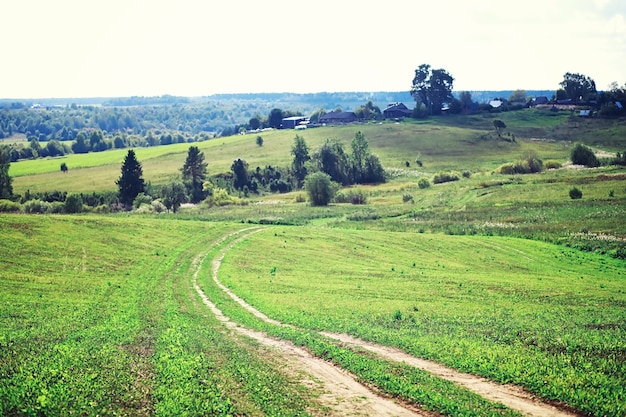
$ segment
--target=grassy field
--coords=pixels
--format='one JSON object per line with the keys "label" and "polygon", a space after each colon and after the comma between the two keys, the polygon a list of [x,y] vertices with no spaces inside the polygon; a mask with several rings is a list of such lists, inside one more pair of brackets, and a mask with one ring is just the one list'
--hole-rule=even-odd
{"label": "grassy field", "polygon": [[543,243],[511,238],[336,230],[332,229],[277,227],[253,236],[227,254],[219,279],[237,294],[271,317],[303,328],[348,333],[370,340],[398,347],[408,352],[504,383],[513,383],[524,386],[542,397],[567,403],[579,410],[598,415],[618,415],[626,411],[626,392],[624,388],[626,349],[626,288],[623,262]]}
{"label": "grassy field", "polygon": [[226,334],[217,320],[208,317],[205,308],[190,287],[189,269],[195,256],[208,250],[213,239],[221,238],[235,229],[232,225],[201,222],[183,222],[129,218],[73,217],[2,215],[0,219],[2,262],[0,273],[0,291],[3,300],[0,313],[0,415],[294,415],[316,405],[314,399],[307,398],[292,377],[282,373],[276,358],[244,339],[234,339]]}
{"label": "grassy field", "polygon": [[[367,196],[367,205],[335,204],[316,208],[295,198],[304,192],[254,196],[241,206],[183,208],[179,214],[0,215],[0,415],[324,415],[318,394],[285,368],[280,356],[243,337],[233,335],[209,313],[190,283],[194,268],[204,261],[200,284],[211,300],[237,322],[306,347],[309,351],[354,373],[358,378],[388,395],[445,415],[517,415],[512,411],[411,367],[390,363],[319,336],[316,329],[347,333],[500,382],[521,385],[543,399],[565,404],[588,416],[621,416],[626,414],[626,288],[624,262],[626,255],[626,170],[618,167],[565,168],[527,175],[500,175],[494,169],[530,153],[565,164],[573,141],[581,140],[607,153],[625,150],[626,126],[619,120],[584,120],[565,112],[533,111],[475,115],[406,122],[318,128],[300,132],[312,151],[330,137],[348,144],[361,130],[391,176],[386,184],[352,187]],[[126,149],[10,164],[16,193],[47,191],[88,192],[114,190]],[[244,158],[251,166],[288,166],[295,130],[263,132],[263,147],[256,146],[256,133],[195,143],[205,155],[210,175],[229,171],[233,159]],[[266,228],[228,250],[218,276],[234,291],[267,315],[298,327],[293,329],[267,325],[239,307],[212,283],[209,261],[234,238],[231,234],[252,224]],[[157,186],[179,174],[190,144],[135,149],[146,180]],[[457,181],[420,188],[417,181],[443,171],[469,172]],[[493,118],[504,120],[516,143],[495,140]],[[573,201],[568,194],[573,186],[583,191],[583,199]],[[70,167],[67,175],[59,171],[62,161]]]}
{"label": "grassy field", "polygon": [[[337,138],[348,146],[357,131],[362,131],[368,139],[372,152],[378,155],[386,169],[406,171],[406,161],[410,164],[408,171],[416,175],[423,172],[432,173],[443,170],[491,171],[503,163],[515,161],[531,150],[543,159],[555,159],[565,163],[569,158],[569,149],[578,136],[568,136],[565,132],[574,131],[566,114],[547,116],[530,110],[526,112],[513,112],[509,114],[464,116],[419,122],[372,124],[317,128],[299,132],[291,130],[276,130],[263,133],[263,147],[256,146],[256,134],[219,138],[195,144],[205,153],[210,176],[229,171],[233,161],[238,158],[245,159],[251,167],[270,165],[283,167],[290,165],[292,158],[290,151],[296,134],[302,135],[313,152],[328,138]],[[107,152],[72,155],[56,158],[21,161],[11,164],[10,175],[14,177],[15,193],[24,194],[28,189],[32,192],[55,190],[73,192],[116,190],[115,181],[119,176],[126,150],[113,150]],[[173,176],[178,175],[184,162],[189,144],[173,144],[173,145],[136,149],[136,155],[144,170],[144,179],[156,185],[163,184]],[[584,141],[599,145],[602,150],[613,152],[620,151],[626,128],[615,121],[611,127],[603,121],[594,134],[584,135]],[[492,122],[494,118],[503,118],[517,139],[517,143],[494,140]],[[67,163],[69,171],[66,175],[60,171],[61,162]],[[420,167],[414,162],[419,154],[424,166]],[[529,139],[549,139],[558,136],[559,141]]]}

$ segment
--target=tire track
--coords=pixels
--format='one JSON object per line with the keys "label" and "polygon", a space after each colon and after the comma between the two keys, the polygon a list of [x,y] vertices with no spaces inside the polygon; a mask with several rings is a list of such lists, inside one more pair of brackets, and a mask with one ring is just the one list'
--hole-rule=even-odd
{"label": "tire track", "polygon": [[[551,404],[539,400],[532,394],[520,387],[509,385],[502,385],[472,374],[463,373],[436,363],[410,355],[399,349],[361,340],[350,335],[327,332],[318,332],[323,335],[346,344],[368,350],[389,360],[406,363],[417,368],[424,370],[444,379],[454,382],[489,400],[500,403],[529,417],[572,417],[580,415],[560,409]],[[268,323],[281,326],[295,327],[270,318],[246,302],[219,281],[217,274],[222,261],[226,253],[237,243],[242,239],[262,230],[258,229],[246,235],[232,243],[222,250],[219,256],[213,260],[213,267],[212,276],[215,283],[237,303],[255,316]]]}
{"label": "tire track", "polygon": [[[206,256],[198,255],[193,261],[192,266],[195,269],[192,282],[194,288],[204,303],[211,311],[217,319],[230,329],[255,340],[265,346],[279,351],[285,358],[290,367],[299,371],[303,371],[313,377],[314,381],[307,380],[302,382],[307,385],[322,385],[324,392],[319,398],[320,402],[332,411],[324,415],[339,416],[410,416],[432,416],[432,414],[411,410],[401,406],[392,400],[377,395],[361,384],[349,373],[315,356],[287,341],[272,338],[261,332],[242,327],[228,318],[206,295],[198,285],[197,280]],[[262,230],[262,229],[246,229],[230,234],[216,243],[218,244],[225,241],[229,238],[245,231],[250,231],[232,242],[221,251],[219,256],[212,260],[212,277],[217,283],[217,273],[224,255],[236,244],[245,238]],[[240,304],[245,302],[239,298]]]}

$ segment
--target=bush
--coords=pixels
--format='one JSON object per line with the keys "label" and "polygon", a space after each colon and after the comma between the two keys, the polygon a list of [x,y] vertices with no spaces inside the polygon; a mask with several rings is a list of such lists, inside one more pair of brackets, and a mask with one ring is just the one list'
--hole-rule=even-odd
{"label": "bush", "polygon": [[413,202],[413,196],[411,194],[405,193],[402,195],[402,199],[404,203]]}
{"label": "bush", "polygon": [[569,195],[571,199],[581,199],[583,194],[582,195],[582,191],[575,187],[574,187],[569,191]]}
{"label": "bush", "polygon": [[500,166],[496,171],[503,175],[525,174],[541,172],[543,169],[543,162],[541,159],[534,157],[527,158],[529,159],[519,160],[513,163],[507,163]]}
{"label": "bush", "polygon": [[23,208],[25,213],[38,214],[44,214],[50,212],[52,207],[51,203],[36,199],[34,200],[30,200],[24,203]]}
{"label": "bush", "polygon": [[576,143],[573,148],[571,152],[571,160],[573,164],[578,165],[583,165],[589,167],[596,167],[600,166],[600,163],[592,149],[581,143]]}
{"label": "bush", "polygon": [[0,212],[19,212],[23,209],[22,208],[21,204],[14,202],[10,200],[0,199]]}
{"label": "bush", "polygon": [[143,204],[148,205],[150,205],[152,201],[152,198],[144,193],[139,193],[133,202],[133,206],[136,210],[137,209]]}
{"label": "bush", "polygon": [[544,164],[545,169],[558,169],[562,167],[562,165],[559,161],[555,160],[546,160]]}
{"label": "bush", "polygon": [[425,178],[420,178],[418,181],[418,187],[421,189],[429,188],[430,186],[431,185],[429,180]]}
{"label": "bush", "polygon": [[455,181],[458,181],[460,178],[458,174],[453,172],[440,172],[434,176],[433,181],[436,184]]}
{"label": "bush", "polygon": [[336,186],[334,186],[330,176],[323,172],[317,172],[306,176],[304,187],[307,190],[311,204],[314,206],[325,206],[329,204],[336,192]]}
{"label": "bush", "polygon": [[466,171],[463,171],[462,176],[465,178],[470,178],[471,174],[472,173],[468,170],[464,170]]}
{"label": "bush", "polygon": [[81,194],[75,194],[71,193],[73,194],[68,194],[64,204],[64,212],[70,214],[79,213],[83,211],[83,202]]}
{"label": "bush", "polygon": [[350,190],[344,193],[342,192],[337,193],[334,198],[333,201],[337,203],[349,203],[357,205],[360,204],[367,204],[367,198],[363,191],[359,190]]}
{"label": "bush", "polygon": [[295,202],[298,203],[302,203],[306,202],[306,196],[302,193],[298,193],[295,198]]}

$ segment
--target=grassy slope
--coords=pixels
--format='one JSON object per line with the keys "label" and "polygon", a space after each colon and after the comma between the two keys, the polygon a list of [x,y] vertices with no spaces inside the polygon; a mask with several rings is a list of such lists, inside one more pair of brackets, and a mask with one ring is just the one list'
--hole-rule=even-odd
{"label": "grassy slope", "polygon": [[504,383],[514,382],[546,398],[565,402],[578,409],[596,415],[618,415],[626,411],[625,375],[626,301],[623,262],[542,243],[510,238],[335,230],[331,229],[276,227],[253,237],[227,255],[220,271],[220,279],[240,296],[271,317],[306,328],[352,333],[364,338],[396,346],[420,356],[433,359],[465,371],[480,374]]}
{"label": "grassy slope", "polygon": [[192,259],[198,254],[208,250],[212,241],[236,228],[227,224],[140,219],[128,217],[107,218],[86,216],[76,217],[0,215],[2,266],[0,270],[0,353],[0,415],[248,415],[304,413],[307,406],[298,383],[282,373],[272,355],[245,341],[228,336],[218,322],[210,317],[190,285]]}
{"label": "grassy slope", "polygon": [[[565,161],[569,158],[570,141],[552,142],[523,141],[522,138],[548,138],[558,136],[562,139],[579,140],[596,143],[602,140],[606,150],[619,151],[625,128],[614,121],[614,126],[580,138],[576,136],[564,138],[564,132],[571,131],[567,115],[546,116],[533,110],[520,112],[441,118],[420,122],[391,123],[319,128],[300,132],[282,130],[263,133],[264,147],[256,146],[256,135],[226,137],[195,144],[205,153],[210,175],[228,171],[233,160],[239,158],[245,159],[252,168],[265,165],[286,166],[291,162],[290,150],[296,133],[302,135],[311,149],[315,150],[326,138],[336,138],[345,142],[347,148],[357,130],[364,131],[373,152],[379,156],[386,168],[404,169],[406,160],[411,164],[411,171],[432,173],[443,169],[470,170],[475,171],[492,170],[503,163],[518,159],[529,150],[534,150],[541,158]],[[16,193],[57,190],[81,192],[115,190],[115,185],[126,150],[113,150],[105,152],[13,163],[10,169]],[[136,149],[138,159],[143,165],[145,179],[156,185],[166,182],[171,176],[178,175],[185,159],[189,144],[175,144],[167,146]],[[493,131],[492,122],[496,117],[504,120],[519,140],[517,144],[485,139]],[[421,170],[414,163],[419,152],[425,165]],[[61,161],[69,166],[69,174],[60,173]],[[611,122],[597,121],[604,126]],[[617,133],[619,140],[614,138]]]}

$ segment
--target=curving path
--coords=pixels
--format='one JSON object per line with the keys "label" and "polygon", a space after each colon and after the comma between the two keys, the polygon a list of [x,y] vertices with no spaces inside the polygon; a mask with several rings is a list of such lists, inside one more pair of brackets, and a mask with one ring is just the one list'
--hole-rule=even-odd
{"label": "curving path", "polygon": [[[558,408],[550,404],[537,399],[534,395],[517,386],[501,385],[478,376],[460,372],[442,365],[413,356],[395,348],[361,340],[349,335],[326,332],[319,332],[325,336],[353,346],[368,350],[392,361],[404,362],[410,365],[427,371],[437,376],[454,382],[476,393],[489,400],[501,403],[512,409],[521,412],[524,416],[543,417],[571,417],[579,415]],[[277,325],[294,327],[270,318],[250,305],[221,283],[217,277],[219,268],[226,253],[241,240],[264,229],[256,229],[233,242],[222,250],[219,256],[212,261],[212,276],[215,283],[235,301],[257,317],[269,323]]]}
{"label": "curving path", "polygon": [[[193,286],[205,305],[207,305],[214,315],[230,329],[255,340],[267,347],[278,350],[285,358],[288,365],[300,373],[304,372],[313,377],[313,380],[306,380],[302,382],[308,385],[321,385],[323,392],[318,400],[331,411],[324,415],[339,416],[420,416],[427,417],[433,414],[403,407],[391,399],[382,397],[374,393],[358,382],[353,376],[328,362],[316,357],[287,341],[272,338],[263,333],[242,327],[228,318],[208,298],[197,283],[197,277],[201,269],[205,256],[199,255],[194,260]],[[242,239],[263,229],[246,229],[223,238],[220,243],[233,236],[244,231],[249,232],[226,247],[212,263],[212,277],[217,281],[217,274],[223,256],[231,247]]]}

